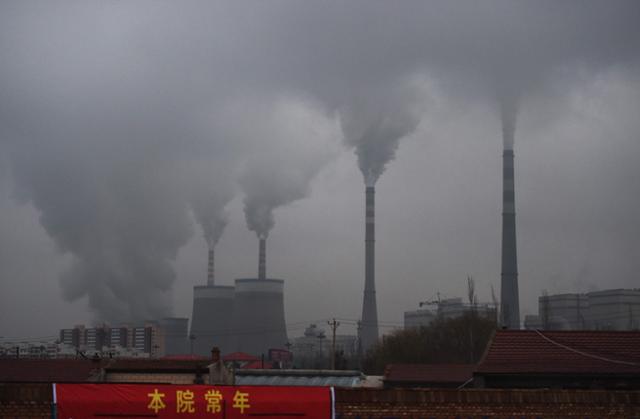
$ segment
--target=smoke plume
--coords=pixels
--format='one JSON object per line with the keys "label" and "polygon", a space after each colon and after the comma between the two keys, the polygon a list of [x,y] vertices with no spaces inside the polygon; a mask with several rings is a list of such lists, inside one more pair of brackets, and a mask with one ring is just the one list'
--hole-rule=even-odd
{"label": "smoke plume", "polygon": [[503,145],[504,149],[513,150],[515,138],[515,134],[518,111],[518,101],[514,96],[509,97],[505,95],[501,95],[499,99],[500,117],[502,129],[503,141]]}
{"label": "smoke plume", "polygon": [[190,179],[192,184],[190,205],[196,220],[201,228],[203,236],[209,248],[213,249],[219,241],[228,222],[228,214],[224,208],[233,197],[233,188],[231,183],[230,168],[223,162],[213,160],[210,156],[210,160],[202,162]]}
{"label": "smoke plume", "polygon": [[421,87],[416,80],[410,82],[406,81],[383,88],[372,86],[366,89],[366,93],[357,97],[349,104],[341,108],[341,124],[346,145],[353,148],[358,158],[358,164],[367,186],[374,186],[390,161],[394,159],[400,140],[414,131],[420,121],[422,111],[420,99]]}
{"label": "smoke plume", "polygon": [[273,103],[267,103],[253,109],[254,123],[252,129],[243,135],[261,137],[261,142],[253,152],[255,154],[245,161],[244,169],[240,176],[239,182],[245,194],[244,208],[247,227],[256,233],[258,238],[267,238],[275,224],[274,213],[275,209],[306,197],[310,190],[310,183],[315,176],[336,153],[335,141],[338,136],[335,122],[310,103],[293,99],[278,99]]}
{"label": "smoke plume", "polygon": [[583,78],[594,78],[615,67],[636,73],[640,59],[639,4],[636,0],[527,1],[483,0],[401,2],[342,1],[334,2],[174,2],[158,0],[129,2],[9,1],[0,2],[0,150],[17,196],[37,209],[42,227],[71,262],[60,280],[63,295],[70,300],[86,299],[97,320],[106,321],[134,321],[170,314],[175,255],[193,234],[190,210],[200,224],[209,245],[216,244],[225,225],[224,208],[238,182],[244,193],[247,226],[259,236],[267,236],[275,224],[274,210],[308,196],[313,179],[337,152],[334,140],[342,129],[345,145],[354,149],[366,183],[373,186],[394,157],[400,140],[414,131],[426,109],[422,76],[436,81],[441,92],[474,105],[499,104],[506,147],[512,147],[518,109],[528,108],[534,95],[568,94]]}

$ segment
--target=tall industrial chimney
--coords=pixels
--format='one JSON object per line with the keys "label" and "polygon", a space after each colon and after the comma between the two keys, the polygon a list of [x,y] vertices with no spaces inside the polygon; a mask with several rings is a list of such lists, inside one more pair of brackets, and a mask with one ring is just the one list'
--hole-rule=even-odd
{"label": "tall industrial chimney", "polygon": [[266,237],[259,237],[259,260],[258,275],[258,279],[262,280],[266,279]]}
{"label": "tall industrial chimney", "polygon": [[513,149],[509,147],[505,147],[503,155],[503,202],[502,225],[502,251],[501,274],[501,301],[500,314],[502,326],[511,329],[520,329],[520,323],[518,281],[516,238],[515,209],[514,174],[514,154]]}
{"label": "tall industrial chimney", "polygon": [[365,220],[365,282],[362,313],[360,328],[360,341],[361,349],[365,351],[375,344],[378,338],[378,329],[377,308],[375,286],[375,188],[372,186],[367,186],[365,192],[366,197]]}
{"label": "tall industrial chimney", "polygon": [[208,262],[207,281],[207,285],[210,286],[214,286],[215,284],[214,269],[214,250],[211,246],[208,252]]}

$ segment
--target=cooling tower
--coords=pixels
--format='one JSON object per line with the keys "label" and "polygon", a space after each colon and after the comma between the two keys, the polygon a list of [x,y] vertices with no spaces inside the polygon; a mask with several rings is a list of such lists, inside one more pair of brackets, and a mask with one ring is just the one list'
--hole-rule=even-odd
{"label": "cooling tower", "polygon": [[284,300],[283,295],[284,281],[279,279],[235,279],[235,297],[233,317],[234,332],[236,336],[235,350],[259,356],[263,354],[267,355],[269,349],[284,348],[287,340],[284,310]]}
{"label": "cooling tower", "polygon": [[191,328],[191,335],[196,339],[192,340],[195,354],[206,356],[210,356],[212,347],[217,346],[223,354],[229,353],[234,350],[230,319],[233,314],[234,300],[234,286],[212,286],[194,286],[193,308]]}
{"label": "cooling tower", "polygon": [[362,313],[359,336],[360,340],[361,349],[365,351],[375,344],[378,338],[378,329],[377,308],[375,288],[375,188],[372,186],[367,186],[365,192],[366,197],[365,220],[365,282]]}
{"label": "cooling tower", "polygon": [[515,209],[514,172],[514,154],[512,149],[506,148],[503,155],[503,202],[502,225],[502,251],[501,274],[501,305],[500,309],[501,325],[510,329],[520,329],[520,323],[517,261],[516,238]]}
{"label": "cooling tower", "polygon": [[169,318],[164,318],[159,320],[158,324],[162,338],[164,339],[164,355],[170,355],[184,354],[188,353],[187,335],[188,329],[188,318],[178,318],[173,317]]}

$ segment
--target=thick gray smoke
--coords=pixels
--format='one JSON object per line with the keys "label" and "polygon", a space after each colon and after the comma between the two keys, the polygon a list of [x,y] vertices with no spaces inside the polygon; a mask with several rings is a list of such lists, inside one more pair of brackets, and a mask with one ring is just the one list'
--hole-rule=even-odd
{"label": "thick gray smoke", "polygon": [[264,103],[248,111],[253,121],[251,129],[247,129],[242,135],[261,139],[260,145],[255,145],[252,154],[247,160],[239,181],[245,195],[244,204],[247,227],[260,238],[267,238],[275,224],[274,213],[275,209],[306,197],[310,191],[310,183],[317,174],[336,153],[336,141],[339,137],[335,121],[322,113],[316,106],[304,101],[286,98],[276,100],[275,103]]}
{"label": "thick gray smoke", "polygon": [[416,79],[415,81],[393,84],[389,86],[370,86],[366,93],[356,98],[349,104],[341,108],[341,122],[345,142],[349,147],[353,147],[357,156],[359,166],[367,186],[374,186],[390,161],[394,159],[400,140],[414,131],[418,124],[423,112],[420,103],[422,88]]}
{"label": "thick gray smoke", "polygon": [[[214,242],[220,230],[219,211],[229,197],[226,188],[233,174],[211,169],[232,158],[233,152],[220,146],[210,122],[213,103],[209,77],[181,64],[158,66],[155,45],[171,50],[175,37],[156,31],[157,39],[147,36],[164,17],[161,9],[149,14],[132,6],[114,3],[98,7],[82,3],[67,3],[54,6],[47,3],[4,3],[0,54],[4,63],[0,72],[1,91],[0,132],[2,151],[8,158],[17,196],[33,205],[40,213],[40,222],[61,251],[71,256],[70,264],[59,280],[64,298],[71,301],[86,298],[96,320],[116,323],[155,319],[172,314],[172,288],[175,277],[173,263],[179,250],[193,234],[189,213],[190,203],[210,242]],[[129,20],[130,13],[145,18]]]}
{"label": "thick gray smoke", "polygon": [[233,197],[233,188],[231,183],[230,168],[222,162],[206,159],[195,169],[190,179],[192,183],[190,187],[192,196],[190,202],[193,213],[202,230],[203,236],[209,248],[213,249],[220,239],[228,221],[228,214],[224,208]]}
{"label": "thick gray smoke", "polygon": [[500,118],[502,127],[503,143],[503,148],[513,150],[515,138],[515,134],[518,111],[518,98],[502,96],[499,100],[500,114]]}
{"label": "thick gray smoke", "polygon": [[636,0],[527,1],[493,0],[394,2],[362,0],[326,2],[174,2],[4,1],[0,5],[0,144],[18,196],[35,207],[49,236],[73,261],[60,281],[66,299],[86,299],[100,321],[138,320],[170,314],[175,255],[193,233],[189,213],[192,209],[210,245],[218,240],[224,225],[224,207],[232,195],[230,185],[238,181],[244,192],[247,226],[263,237],[274,227],[274,210],[309,195],[312,179],[336,153],[334,140],[342,127],[346,145],[354,149],[367,184],[374,184],[394,157],[400,138],[412,134],[426,109],[420,77],[426,74],[447,95],[462,97],[466,103],[499,104],[507,147],[512,145],[518,109],[526,109],[532,96],[570,92],[580,77],[590,77],[614,66],[637,69],[640,45],[638,20],[640,5]]}

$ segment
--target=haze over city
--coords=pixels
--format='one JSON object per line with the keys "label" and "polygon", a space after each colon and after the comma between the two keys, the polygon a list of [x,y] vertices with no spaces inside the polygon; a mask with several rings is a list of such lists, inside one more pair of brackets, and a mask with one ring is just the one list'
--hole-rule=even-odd
{"label": "haze over city", "polygon": [[268,236],[268,276],[285,280],[285,306],[289,335],[299,334],[308,323],[339,317],[344,332],[353,332],[361,315],[364,280],[364,183],[376,186],[376,281],[378,318],[383,333],[402,325],[402,313],[436,297],[465,297],[468,275],[473,276],[480,301],[491,301],[491,286],[499,296],[503,130],[514,129],[515,173],[520,313],[536,313],[539,294],[637,287],[640,247],[639,203],[640,157],[640,4],[635,1],[486,1],[334,2],[5,1],[0,4],[0,337],[54,336],[60,328],[79,323],[138,321],[165,316],[191,316],[193,286],[207,283],[207,246],[215,246],[216,285],[232,285],[235,278],[255,277],[258,269],[257,236]]}

